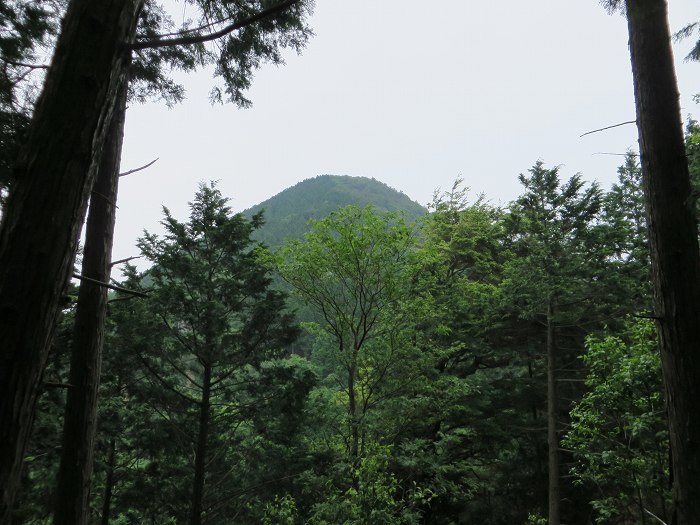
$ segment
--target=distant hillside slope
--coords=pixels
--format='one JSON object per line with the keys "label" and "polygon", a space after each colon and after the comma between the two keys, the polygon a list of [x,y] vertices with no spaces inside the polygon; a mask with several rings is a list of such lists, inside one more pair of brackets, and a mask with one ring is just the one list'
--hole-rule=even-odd
{"label": "distant hillside slope", "polygon": [[266,224],[254,233],[254,237],[274,249],[289,239],[300,239],[308,228],[307,223],[309,219],[320,219],[345,206],[352,204],[363,207],[371,203],[379,212],[392,211],[403,212],[407,222],[413,222],[427,213],[426,209],[402,193],[373,178],[329,175],[321,175],[314,178],[307,179],[263,202],[245,211],[244,215],[251,216],[264,208]]}

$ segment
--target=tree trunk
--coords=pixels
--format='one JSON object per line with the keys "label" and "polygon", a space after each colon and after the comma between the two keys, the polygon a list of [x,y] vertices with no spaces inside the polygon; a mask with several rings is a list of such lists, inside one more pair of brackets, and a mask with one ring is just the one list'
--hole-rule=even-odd
{"label": "tree trunk", "polygon": [[0,525],[8,524],[20,476],[22,462],[31,426],[38,387],[54,332],[62,294],[69,279],[88,198],[119,88],[125,76],[128,57],[122,44],[133,39],[142,0],[72,0],[68,7],[42,94],[38,101],[27,138],[16,166],[16,182],[8,199],[0,233],[0,404]]}
{"label": "tree trunk", "polygon": [[554,310],[552,301],[550,298],[547,310],[547,337],[546,341],[547,351],[547,407],[549,487],[548,492],[548,525],[560,525],[560,506],[561,494],[560,485],[559,444],[557,429],[557,372],[556,353],[557,353],[554,322]]}
{"label": "tree trunk", "polygon": [[626,4],[644,189],[649,229],[656,314],[661,346],[662,367],[668,406],[673,462],[675,508],[679,525],[697,524],[700,515],[700,420],[697,409],[700,392],[700,270],[697,227],[684,144],[678,92],[671,47],[665,0],[627,0]]}
{"label": "tree trunk", "polygon": [[348,414],[351,433],[350,452],[350,458],[352,467],[351,474],[352,485],[357,490],[359,481],[357,480],[356,469],[359,467],[360,461],[359,443],[360,439],[357,412],[357,402],[355,389],[356,371],[356,366],[354,362],[348,369]]}
{"label": "tree trunk", "polygon": [[203,499],[208,433],[209,434],[211,382],[212,367],[210,363],[205,363],[202,388],[202,397],[200,407],[200,413],[195,465],[191,509],[190,525],[201,525],[202,521]]}
{"label": "tree trunk", "polygon": [[357,405],[355,387],[355,372],[354,367],[351,367],[348,372],[348,390],[349,402],[348,409],[350,421],[351,435],[351,442],[350,453],[353,464],[357,463],[359,454],[359,430],[357,422]]}
{"label": "tree trunk", "polygon": [[[89,281],[83,281],[80,286],[75,320],[69,383],[74,387],[68,389],[65,411],[61,457],[57,480],[57,496],[53,519],[53,525],[84,525],[88,520],[88,501],[93,465],[93,452],[97,413],[97,400],[100,378],[102,351],[107,299],[107,289]],[[109,129],[97,176],[90,200],[82,265],[82,275],[101,282],[110,282],[110,265],[116,214],[116,206],[127,94],[127,84],[124,82]]]}
{"label": "tree trunk", "polygon": [[109,525],[111,509],[111,502],[114,490],[114,473],[116,462],[116,441],[113,439],[110,440],[110,450],[108,459],[102,505],[102,509],[100,521],[100,525]]}

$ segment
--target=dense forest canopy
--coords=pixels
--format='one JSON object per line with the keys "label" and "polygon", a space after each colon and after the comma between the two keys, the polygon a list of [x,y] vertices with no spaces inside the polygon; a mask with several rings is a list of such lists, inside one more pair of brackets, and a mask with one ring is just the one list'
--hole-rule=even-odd
{"label": "dense forest canopy", "polygon": [[[147,292],[145,299],[114,291],[110,301],[90,516],[95,523],[177,523],[191,520],[193,484],[200,483],[202,523],[541,523],[548,510],[548,424],[557,435],[562,523],[641,523],[649,513],[670,521],[668,442],[655,337],[644,317],[651,307],[647,243],[639,196],[640,168],[632,152],[618,171],[619,182],[605,191],[576,177],[561,181],[560,170],[538,162],[521,177],[523,196],[502,209],[472,195],[459,179],[451,190],[437,194],[428,214],[408,223],[402,210],[387,212],[371,206],[344,206],[308,224],[306,233],[285,242],[273,253],[253,238],[266,219],[264,211],[253,215],[232,214],[218,188],[203,184],[192,202],[190,220],[181,223],[164,210],[165,237],[146,234],[139,246],[153,266],[142,273],[131,267],[121,288]],[[53,455],[64,391],[50,387],[42,397],[17,514],[18,523],[38,523],[49,519],[56,459]],[[236,294],[247,274],[264,286],[277,271],[302,310],[301,339],[292,344],[293,331],[279,339],[266,327],[272,345],[238,350],[238,344],[257,340],[243,324],[255,318],[242,313]],[[55,345],[46,375],[51,385],[66,381],[68,340],[61,335]],[[211,385],[206,462],[191,454],[201,432],[204,390],[208,380]],[[556,402],[554,414],[548,409],[549,329],[556,335]],[[374,184],[369,180],[349,179],[353,197]],[[65,307],[61,333],[69,335],[74,305]],[[324,192],[327,177],[305,182],[308,192]],[[688,127],[689,153],[698,131]],[[270,291],[269,301],[281,301],[283,294]],[[276,310],[260,303],[269,316]]]}
{"label": "dense forest canopy", "polygon": [[[156,0],[60,0],[44,3],[14,0],[0,6],[0,207],[0,525],[21,524],[348,524],[692,524],[700,513],[700,424],[696,406],[700,381],[700,269],[696,196],[700,183],[700,126],[691,119],[682,125],[664,0],[603,1],[610,12],[623,11],[628,23],[640,151],[623,154],[616,183],[607,188],[540,159],[517,176],[521,193],[509,203],[496,205],[485,195],[473,195],[461,177],[447,191],[437,189],[427,209],[372,178],[323,175],[304,181],[245,212],[235,213],[216,182],[200,183],[184,221],[162,206],[162,233],[143,232],[136,245],[144,264],[111,260],[127,104],[148,98],[182,102],[183,90],[169,72],[210,65],[221,81],[211,98],[245,107],[253,73],[263,62],[282,63],[282,49],[302,50],[312,33],[306,22],[314,6],[310,0],[188,1],[196,16],[179,28]],[[698,24],[691,22],[676,38],[693,36]],[[50,65],[38,63],[48,49],[55,53]],[[84,247],[75,260],[84,221]],[[687,58],[697,60],[697,44]]]}

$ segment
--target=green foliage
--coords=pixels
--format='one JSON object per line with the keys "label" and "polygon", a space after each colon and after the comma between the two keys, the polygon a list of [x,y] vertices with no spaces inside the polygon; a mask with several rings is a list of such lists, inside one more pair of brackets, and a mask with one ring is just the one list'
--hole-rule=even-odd
{"label": "green foliage", "polygon": [[[700,31],[700,21],[688,24],[678,31],[673,36],[675,41],[680,41],[693,35],[694,32]],[[693,46],[688,54],[685,58],[686,61],[700,61],[700,37],[697,42]]]}
{"label": "green foliage", "polygon": [[[151,98],[163,99],[169,104],[181,101],[185,90],[168,75],[171,69],[190,71],[201,65],[213,66],[214,76],[221,79],[221,83],[211,90],[211,101],[230,101],[242,107],[250,106],[251,102],[246,98],[245,93],[251,84],[254,73],[263,63],[282,64],[282,48],[300,52],[312,34],[306,22],[313,8],[313,1],[304,1],[292,5],[276,15],[218,38],[216,46],[209,46],[201,43],[187,46],[172,46],[142,49],[135,52],[131,68],[132,82],[130,86],[131,97],[141,101]],[[137,41],[156,41],[164,35],[193,36],[203,36],[211,34],[227,26],[233,21],[241,21],[271,6],[264,0],[247,0],[236,2],[213,2],[206,0],[197,0],[189,3],[188,18],[181,26],[176,26],[160,3],[155,0],[148,0],[142,12],[137,31]]]}
{"label": "green foliage", "polygon": [[296,521],[297,515],[296,503],[292,497],[287,494],[282,497],[276,496],[274,500],[265,506],[265,512],[262,521],[262,525],[294,525]]}
{"label": "green foliage", "polygon": [[304,241],[291,241],[279,251],[279,270],[283,278],[294,287],[296,293],[322,312],[325,322],[323,329],[336,339],[341,352],[359,351],[362,345],[387,326],[381,325],[381,316],[398,306],[404,267],[410,249],[414,242],[410,228],[405,225],[400,215],[388,213],[378,216],[370,206],[363,209],[349,205],[324,219],[312,223],[312,230],[306,234]]}
{"label": "green foliage", "polygon": [[623,338],[611,335],[603,338],[589,338],[583,359],[588,371],[586,383],[590,389],[571,411],[572,425],[562,445],[573,450],[576,461],[570,472],[581,482],[595,486],[598,495],[592,502],[598,522],[608,523],[612,519],[616,523],[643,522],[647,509],[669,523],[670,493],[668,456],[669,442],[661,377],[660,359],[653,323],[646,321],[637,321]]}
{"label": "green foliage", "polygon": [[[102,382],[99,431],[91,506],[95,523],[102,516],[104,503],[111,500],[110,523],[166,525],[187,522],[205,368],[211,369],[212,383],[206,481],[207,520],[211,523],[324,524],[542,524],[547,505],[546,376],[543,364],[549,303],[556,305],[553,317],[560,361],[558,423],[569,430],[560,457],[577,482],[563,481],[565,521],[582,524],[594,507],[599,522],[640,523],[643,508],[667,517],[667,442],[655,347],[647,323],[628,328],[616,316],[648,305],[646,233],[639,197],[639,167],[631,153],[619,171],[619,181],[606,196],[576,176],[561,184],[557,171],[538,163],[522,179],[524,194],[505,210],[492,207],[482,198],[471,200],[461,181],[432,201],[431,213],[410,227],[400,214],[369,207],[338,207],[347,194],[373,192],[377,181],[323,176],[310,182],[326,191],[304,197],[317,204],[325,198],[332,212],[311,222],[304,237],[289,242],[273,256],[253,238],[263,223],[262,214],[235,215],[214,186],[202,186],[191,204],[189,221],[181,222],[164,210],[165,236],[145,235],[139,244],[155,265],[142,275],[132,269],[123,287],[148,291],[148,298],[111,302]],[[61,390],[49,390],[43,397],[19,515],[25,523],[42,523],[52,491],[52,447],[63,397]],[[274,264],[293,287],[305,312],[304,340],[287,347],[295,332],[282,294],[272,289]],[[51,380],[63,381],[66,368],[57,353],[49,371]],[[303,215],[304,203],[295,199],[282,213]],[[688,132],[688,150],[692,165],[695,130]]]}
{"label": "green foliage", "polygon": [[342,491],[332,488],[326,499],[314,505],[308,525],[333,525],[337,524],[350,525],[378,524],[387,525],[407,525],[420,523],[420,514],[416,506],[428,503],[432,497],[432,492],[414,485],[403,494],[399,481],[388,470],[391,452],[388,447],[377,446],[372,448],[362,459],[352,475],[358,480],[357,486]]}
{"label": "green foliage", "polygon": [[[201,185],[191,204],[189,221],[183,224],[164,209],[164,237],[146,233],[139,243],[143,254],[155,265],[142,276],[131,268],[128,288],[148,288],[148,298],[119,305],[111,317],[116,324],[107,349],[140,365],[136,370],[114,366],[104,388],[108,392],[102,409],[111,411],[102,443],[100,482],[106,492],[108,469],[127,464],[113,515],[153,520],[183,522],[192,493],[193,467],[191,450],[203,455],[206,474],[207,519],[224,521],[254,511],[251,522],[258,520],[261,508],[247,509],[244,487],[265,486],[275,479],[291,479],[287,467],[304,469],[292,439],[301,422],[304,401],[315,380],[314,372],[300,358],[284,358],[284,349],[299,333],[285,309],[285,295],[270,289],[271,269],[264,261],[264,248],[250,239],[251,232],[263,221],[259,214],[250,221],[240,214],[232,214],[220,192],[214,186]],[[117,462],[110,467],[110,448],[117,451]],[[278,491],[268,489],[265,494],[271,499]],[[282,481],[276,489],[281,492],[288,486]],[[127,494],[134,496],[130,501],[122,498]]]}
{"label": "green foliage", "polygon": [[8,0],[0,3],[0,190],[4,193],[11,181],[14,162],[19,150],[21,139],[28,126],[33,103],[37,89],[37,83],[42,77],[43,54],[55,35],[63,2],[59,0],[42,2],[23,0]]}
{"label": "green foliage", "polygon": [[696,120],[689,119],[686,126],[685,137],[686,150],[688,161],[689,173],[692,187],[693,197],[695,200],[696,215],[700,218],[700,126]]}
{"label": "green foliage", "polygon": [[577,301],[580,310],[582,296],[590,304],[594,298],[591,287],[595,280],[603,275],[604,263],[608,254],[602,240],[602,231],[597,225],[602,205],[602,193],[595,183],[586,189],[580,175],[574,175],[566,183],[560,184],[557,167],[548,169],[539,161],[529,171],[529,176],[519,175],[525,191],[511,206],[505,220],[505,227],[509,235],[509,246],[514,256],[507,264],[504,287],[507,300],[519,310],[519,316],[524,319],[542,318],[552,300],[562,304]]}
{"label": "green foliage", "polygon": [[610,271],[615,271],[615,279],[608,279],[609,286],[615,289],[617,295],[626,294],[630,311],[648,312],[652,310],[651,299],[650,258],[646,217],[644,203],[641,168],[636,154],[628,151],[623,165],[618,168],[618,181],[604,197],[604,221],[605,243],[611,247],[613,254],[609,263]]}

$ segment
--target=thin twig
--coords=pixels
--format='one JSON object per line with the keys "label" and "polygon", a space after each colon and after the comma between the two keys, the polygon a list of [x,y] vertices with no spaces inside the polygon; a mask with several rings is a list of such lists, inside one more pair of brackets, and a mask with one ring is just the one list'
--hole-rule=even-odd
{"label": "thin twig", "polygon": [[644,511],[651,516],[656,519],[660,523],[663,525],[668,525],[663,520],[650,511],[648,509],[644,508]]}
{"label": "thin twig", "polygon": [[216,32],[205,35],[196,35],[192,36],[175,38],[156,39],[134,42],[126,47],[130,50],[152,49],[180,45],[190,45],[214,40],[258,21],[285,9],[301,1],[302,0],[286,0],[274,6],[273,6],[239,22],[231,24]]}
{"label": "thin twig", "polygon": [[43,386],[47,388],[62,388],[64,389],[75,388],[75,385],[67,383],[44,381]]}
{"label": "thin twig", "polygon": [[2,60],[7,64],[19,67],[24,67],[32,69],[48,69],[50,65],[40,64],[33,64],[8,60],[3,58]]}
{"label": "thin twig", "polygon": [[639,154],[628,152],[630,153],[622,153],[602,152],[596,152],[591,155],[603,155],[624,156],[630,156],[637,157],[640,155]]}
{"label": "thin twig", "polygon": [[142,256],[133,256],[129,257],[114,261],[109,264],[110,268],[123,263],[128,262],[135,259],[142,258]]}
{"label": "thin twig", "polygon": [[127,296],[123,296],[112,299],[109,299],[106,304],[110,304],[115,302],[119,302],[123,301],[132,300],[139,297],[137,297],[132,295],[125,295]]}
{"label": "thin twig", "polygon": [[119,177],[125,176],[145,169],[149,167],[159,160],[159,158],[157,158],[145,165],[119,174]]}
{"label": "thin twig", "polygon": [[613,125],[594,130],[585,133],[579,136],[581,137],[602,131],[629,124],[635,124],[637,120],[631,120],[633,121],[628,121]]}
{"label": "thin twig", "polygon": [[116,291],[129,294],[140,297],[148,297],[147,293],[131,290],[121,287],[113,285],[75,273],[73,273],[72,276],[77,279],[88,282]]}
{"label": "thin twig", "polygon": [[661,320],[664,318],[662,317],[657,315],[651,314],[633,314],[632,317],[642,319],[646,319]]}

